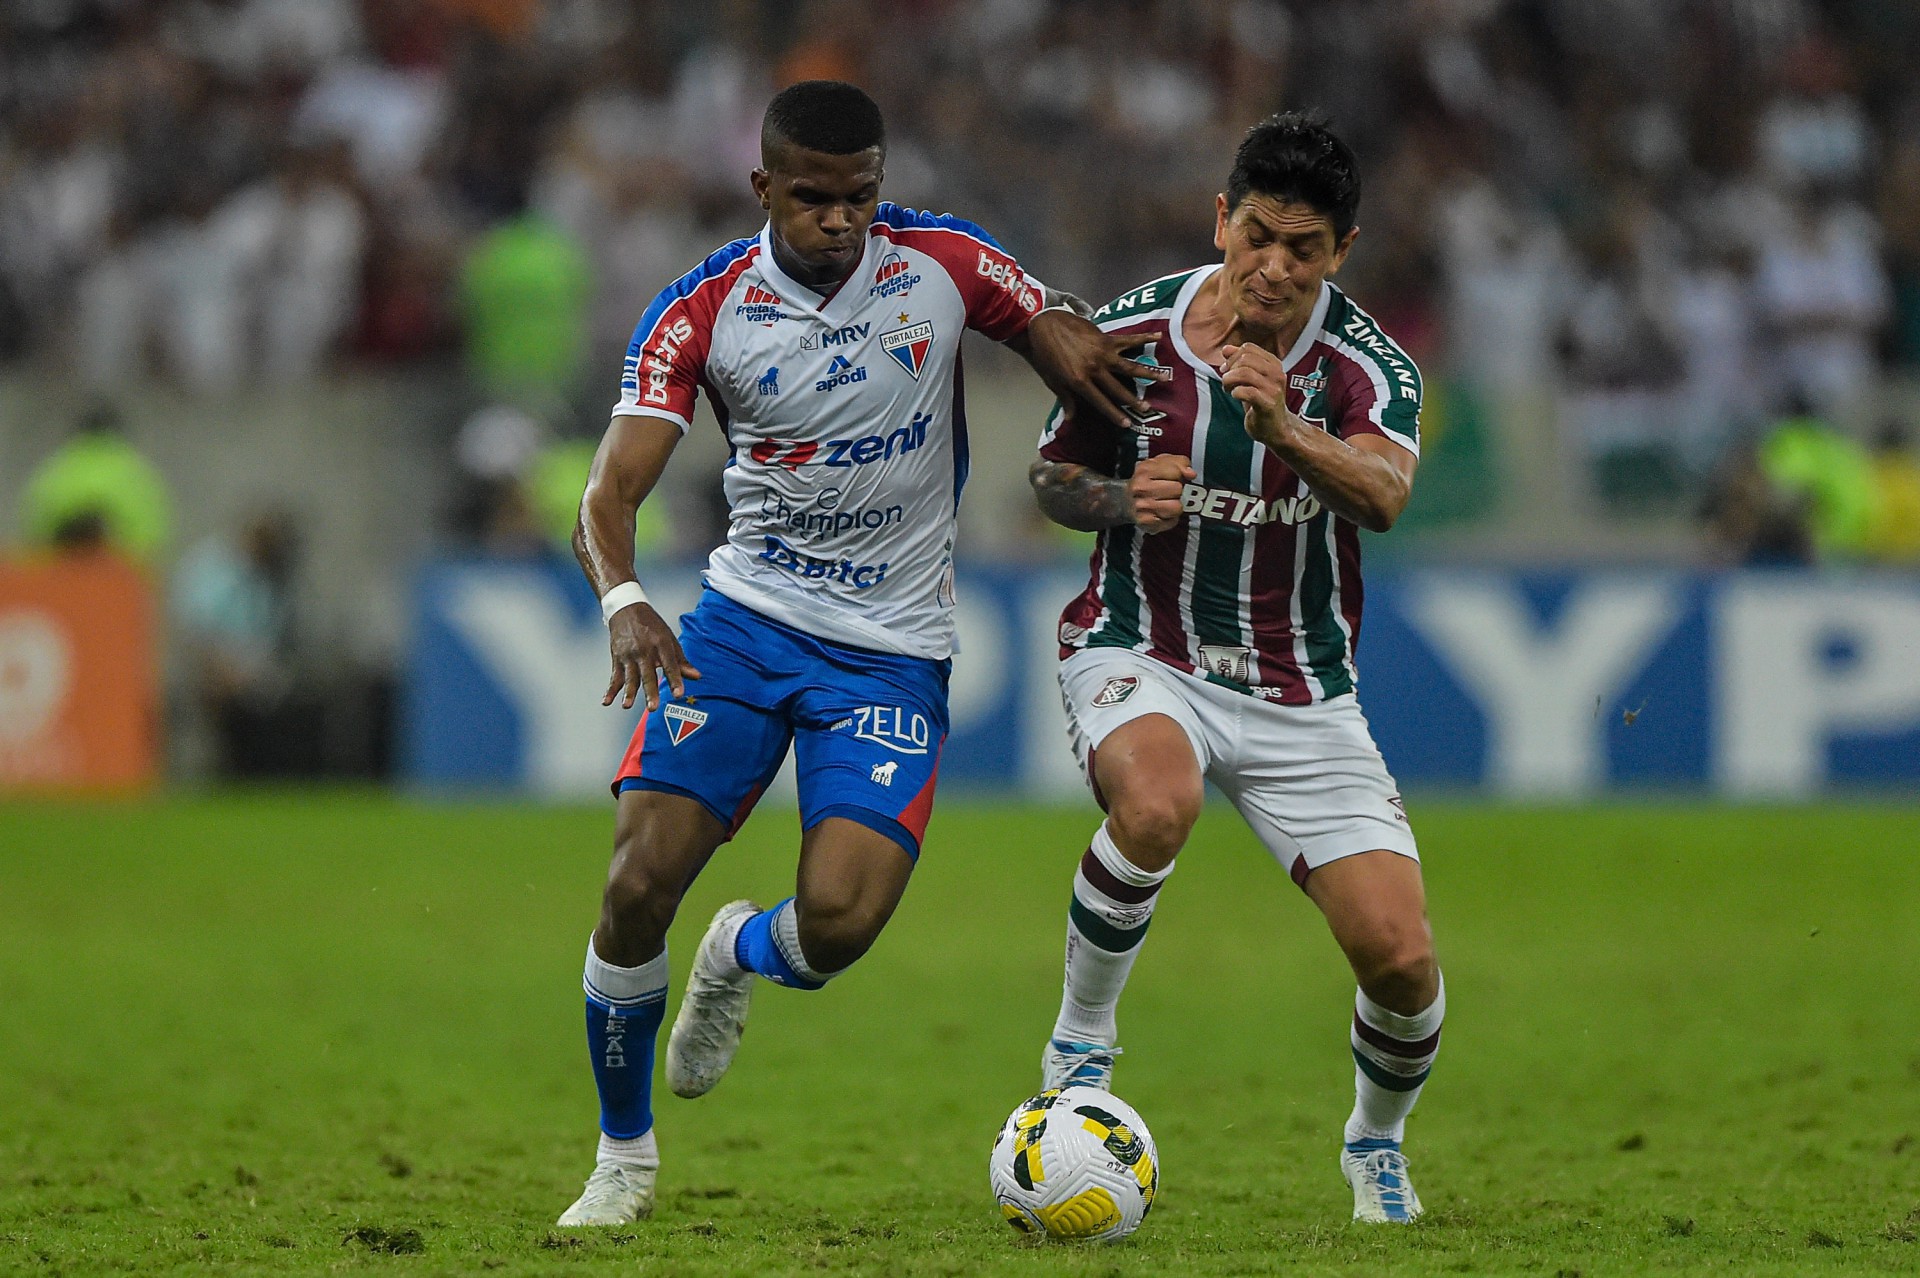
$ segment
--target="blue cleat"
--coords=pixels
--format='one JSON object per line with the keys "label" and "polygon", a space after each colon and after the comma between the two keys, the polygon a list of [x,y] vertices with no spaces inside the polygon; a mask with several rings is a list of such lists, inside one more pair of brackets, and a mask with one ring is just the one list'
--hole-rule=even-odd
{"label": "blue cleat", "polygon": [[1354,1193],[1354,1220],[1369,1223],[1410,1223],[1422,1214],[1423,1208],[1408,1175],[1407,1162],[1398,1142],[1385,1139],[1369,1139],[1345,1143],[1341,1157],[1342,1172]]}

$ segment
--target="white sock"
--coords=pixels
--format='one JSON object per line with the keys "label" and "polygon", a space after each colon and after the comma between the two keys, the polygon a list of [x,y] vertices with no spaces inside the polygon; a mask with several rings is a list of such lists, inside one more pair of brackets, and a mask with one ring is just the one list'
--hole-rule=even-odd
{"label": "white sock", "polygon": [[782,958],[801,979],[818,985],[823,984],[838,972],[821,972],[812,967],[805,958],[798,933],[797,902],[790,900],[779,906],[772,920],[772,939]]}
{"label": "white sock", "polygon": [[583,987],[586,994],[607,1007],[620,1011],[664,997],[669,978],[668,959],[666,949],[652,960],[633,968],[618,967],[599,958],[590,936],[583,974]]}
{"label": "white sock", "polygon": [[1143,870],[1126,859],[1112,839],[1106,822],[1096,832],[1075,874],[1067,928],[1063,998],[1052,1036],[1057,1039],[1113,1045],[1117,1042],[1116,1006],[1149,924],[1160,887],[1173,869],[1172,863],[1159,872]]}
{"label": "white sock", "polygon": [[1373,1139],[1403,1140],[1406,1118],[1414,1107],[1437,1054],[1446,1003],[1443,977],[1435,998],[1427,1008],[1411,1016],[1401,1016],[1373,1002],[1363,991],[1356,991],[1356,1010],[1350,1033],[1350,1042],[1356,1063],[1356,1102],[1345,1129],[1346,1142]]}
{"label": "white sock", "polygon": [[607,1136],[604,1132],[600,1134],[596,1159],[599,1164],[614,1163],[638,1169],[657,1171],[659,1162],[655,1131],[650,1129],[641,1136],[629,1139],[618,1139]]}

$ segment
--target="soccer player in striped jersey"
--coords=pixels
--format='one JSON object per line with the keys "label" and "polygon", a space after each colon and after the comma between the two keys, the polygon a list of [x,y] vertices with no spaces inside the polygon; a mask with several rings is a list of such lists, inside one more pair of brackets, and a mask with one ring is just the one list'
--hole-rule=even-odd
{"label": "soccer player in striped jersey", "polygon": [[[667,1047],[665,1076],[678,1096],[701,1096],[730,1068],[756,980],[815,990],[866,953],[906,889],[934,801],[953,644],[952,558],[968,453],[960,371],[960,336],[969,327],[1020,352],[1057,393],[1103,405],[1117,422],[1144,408],[1135,381],[1165,374],[1121,357],[1137,340],[1106,335],[1048,293],[980,226],[879,201],[886,144],[879,107],[851,84],[811,80],[784,88],[768,106],[753,187],[769,217],[759,234],[727,244],[661,292],[638,322],[610,423],[589,477],[573,544],[609,624],[612,671],[604,701],[643,693],[648,709],[616,774],[616,850],[584,965],[587,1035],[602,1117],[595,1169],[560,1226],[622,1225],[651,1210],[658,1164],[651,1100],[654,1051],[668,991],[666,933],[686,888],[745,819],[790,750],[795,753],[802,829],[795,895],[767,909],[739,900],[718,912],[696,952]],[[705,392],[731,448],[723,486],[733,512],[726,542],[709,559],[705,593],[674,634],[634,578],[633,523]]]}
{"label": "soccer player in striped jersey", "polygon": [[1074,747],[1106,817],[1081,860],[1070,899],[1064,1001],[1043,1058],[1044,1086],[1108,1082],[1118,1050],[1115,1009],[1161,890],[1202,807],[1204,779],[1213,780],[1322,913],[1358,979],[1350,1037],[1357,1093],[1339,1159],[1361,1221],[1411,1221],[1421,1210],[1400,1149],[1405,1123],[1436,1054],[1446,1000],[1433,949],[1415,838],[1354,693],[1362,592],[1358,530],[1386,531],[1406,506],[1418,455],[1421,378],[1412,360],[1331,280],[1354,245],[1361,182],[1351,150],[1318,119],[1289,112],[1261,122],[1247,134],[1215,211],[1215,243],[1224,261],[1143,284],[1094,313],[1104,332],[1133,335],[1172,378],[1144,386],[1147,408],[1120,430],[1068,399],[1049,418],[1030,477],[1044,513],[1067,527],[1099,533],[1090,582],[1061,617],[1061,680]]}

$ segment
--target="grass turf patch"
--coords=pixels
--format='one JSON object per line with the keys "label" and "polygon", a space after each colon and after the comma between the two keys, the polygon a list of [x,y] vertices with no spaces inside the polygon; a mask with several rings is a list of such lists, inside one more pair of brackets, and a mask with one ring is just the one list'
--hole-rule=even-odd
{"label": "grass turf patch", "polygon": [[[1414,803],[1449,994],[1447,1041],[1407,1144],[1430,1219],[1409,1231],[1353,1228],[1334,1150],[1351,1097],[1350,977],[1311,907],[1227,809],[1210,809],[1164,895],[1125,1004],[1118,1092],[1142,1111],[1163,1154],[1162,1196],[1136,1239],[1111,1249],[1023,1245],[1000,1220],[986,1188],[986,1150],[1004,1115],[1036,1086],[1039,1051],[1057,1003],[1062,928],[1073,865],[1094,823],[1090,812],[951,803],[938,812],[914,887],[874,954],[817,995],[760,987],[742,1055],[719,1090],[698,1102],[656,1099],[664,1163],[654,1220],[590,1236],[551,1227],[590,1166],[595,1110],[582,1040],[578,971],[607,858],[610,810],[420,803],[368,795],[266,794],[103,807],[10,804],[0,821],[0,1272],[782,1273],[1021,1274],[1912,1272],[1920,1264],[1920,1054],[1913,989],[1920,962],[1920,814],[1902,807],[1509,809]],[[793,815],[765,811],[690,892],[673,936],[674,1000],[705,919],[725,899],[792,890]]]}

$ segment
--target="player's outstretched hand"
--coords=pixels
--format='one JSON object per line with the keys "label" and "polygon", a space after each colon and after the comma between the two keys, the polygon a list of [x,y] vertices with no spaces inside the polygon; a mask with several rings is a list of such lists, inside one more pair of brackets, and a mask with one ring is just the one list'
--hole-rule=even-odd
{"label": "player's outstretched hand", "polygon": [[624,690],[623,708],[632,708],[639,693],[643,691],[649,712],[659,706],[658,674],[665,676],[674,698],[684,697],[684,679],[698,679],[702,676],[687,661],[674,634],[663,618],[647,603],[636,603],[615,612],[609,623],[612,675],[602,705],[611,705]]}
{"label": "player's outstretched hand", "polygon": [[1281,358],[1265,348],[1250,344],[1240,345],[1230,344],[1222,347],[1222,380],[1232,396],[1246,407],[1245,424],[1248,434],[1257,440],[1267,442],[1281,429],[1288,412],[1285,399],[1286,383],[1285,366]]}
{"label": "player's outstretched hand", "polygon": [[1133,522],[1145,533],[1150,534],[1166,531],[1184,519],[1183,494],[1185,484],[1197,477],[1188,457],[1169,454],[1150,456],[1139,463],[1127,481],[1127,493],[1132,505]]}
{"label": "player's outstretched hand", "polygon": [[1069,311],[1055,309],[1036,316],[1027,329],[1028,358],[1047,386],[1065,403],[1081,402],[1102,414],[1116,426],[1131,428],[1134,418],[1151,412],[1146,403],[1134,390],[1134,379],[1165,381],[1172,377],[1172,369],[1127,358],[1126,353],[1165,337],[1165,331],[1107,335],[1089,321]]}

